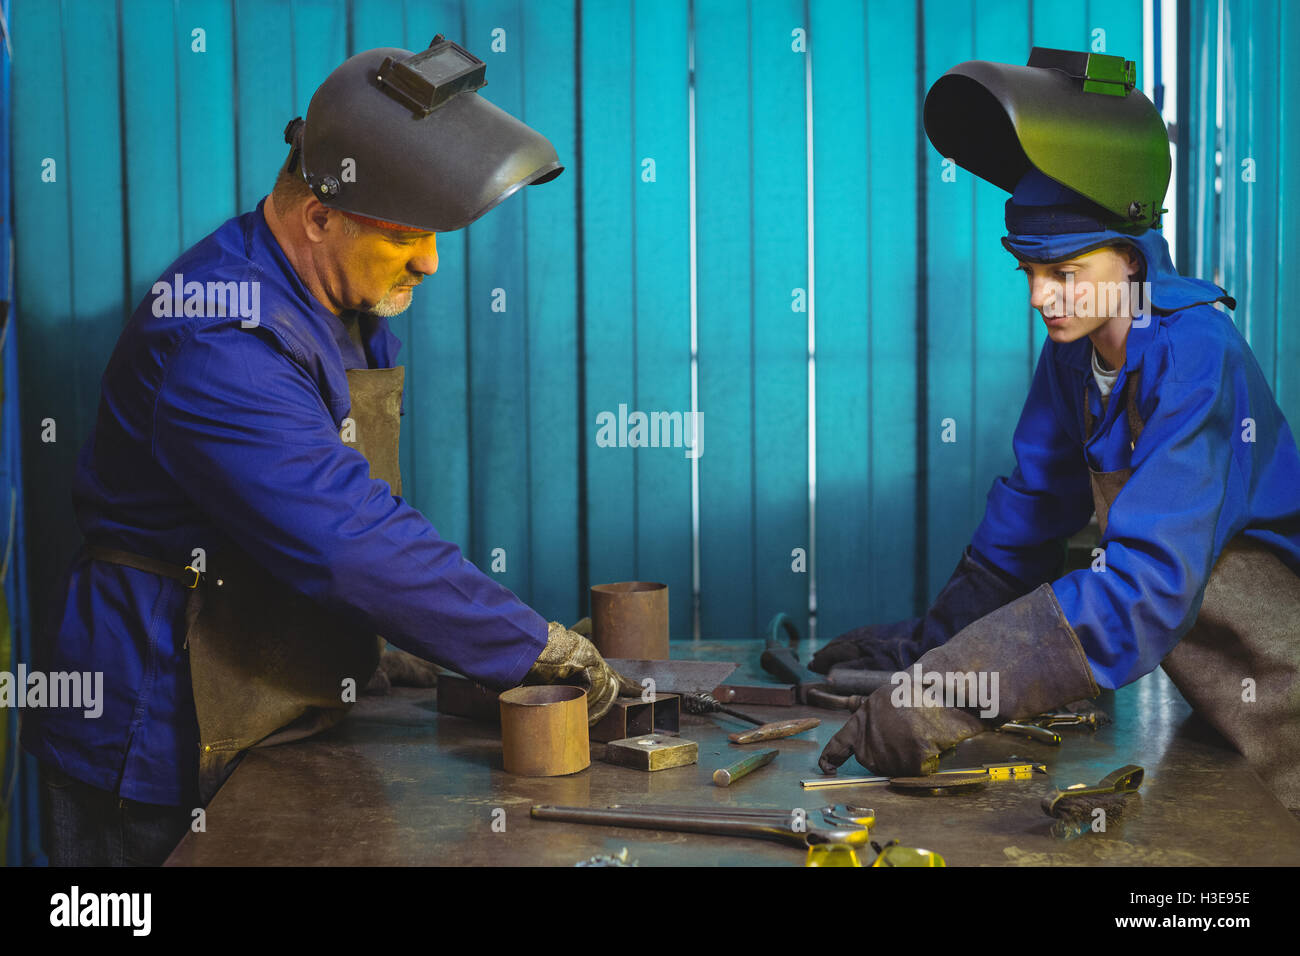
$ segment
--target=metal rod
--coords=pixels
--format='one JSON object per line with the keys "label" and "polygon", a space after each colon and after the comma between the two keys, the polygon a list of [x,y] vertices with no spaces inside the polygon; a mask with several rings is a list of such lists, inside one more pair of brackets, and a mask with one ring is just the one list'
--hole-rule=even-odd
{"label": "metal rod", "polygon": [[661,812],[639,812],[626,808],[592,808],[539,805],[532,808],[531,813],[534,818],[595,825],[618,826],[647,829],[769,839],[804,848],[814,843],[842,843],[852,845],[864,845],[869,839],[869,831],[864,828],[855,829],[839,828],[828,829],[809,825],[797,830],[792,822],[779,824],[765,818],[726,816],[707,814]]}

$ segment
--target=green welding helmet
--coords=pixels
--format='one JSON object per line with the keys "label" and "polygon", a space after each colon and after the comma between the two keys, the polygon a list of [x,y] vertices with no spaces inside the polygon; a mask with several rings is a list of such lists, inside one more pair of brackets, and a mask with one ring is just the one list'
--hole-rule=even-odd
{"label": "green welding helmet", "polygon": [[375,48],[352,56],[331,73],[313,95],[305,118],[291,120],[284,132],[291,149],[288,169],[302,177],[323,204],[371,220],[427,231],[446,232],[463,228],[526,185],[548,182],[564,171],[553,146],[544,136],[483,98],[477,91],[486,85],[484,62],[439,34],[427,49],[417,53],[395,48]]}
{"label": "green welding helmet", "polygon": [[1097,204],[1128,228],[1158,227],[1171,172],[1168,132],[1160,115],[1151,102],[1135,87],[1135,63],[1117,56],[1034,47],[1026,66],[967,60],[944,73],[929,90],[924,103],[924,129],[935,148],[963,168],[1011,193],[1031,167]]}

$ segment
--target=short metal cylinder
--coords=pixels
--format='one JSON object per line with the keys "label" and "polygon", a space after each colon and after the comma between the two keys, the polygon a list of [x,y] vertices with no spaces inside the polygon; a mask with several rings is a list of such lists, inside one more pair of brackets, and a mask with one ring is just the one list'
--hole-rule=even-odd
{"label": "short metal cylinder", "polygon": [[527,776],[557,776],[575,773],[589,767],[590,761],[586,692],[582,688],[564,685],[518,686],[499,695],[504,766],[507,772]]}
{"label": "short metal cylinder", "polygon": [[632,581],[591,586],[592,640],[603,657],[645,660],[669,660],[668,587],[662,583]]}

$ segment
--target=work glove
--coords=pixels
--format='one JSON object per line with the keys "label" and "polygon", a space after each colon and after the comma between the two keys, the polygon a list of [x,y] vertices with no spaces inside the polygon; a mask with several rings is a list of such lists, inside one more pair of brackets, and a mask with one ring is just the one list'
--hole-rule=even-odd
{"label": "work glove", "polygon": [[388,695],[393,686],[405,686],[431,688],[436,686],[439,669],[436,665],[385,642],[385,647],[378,666],[362,692],[369,695]]}
{"label": "work glove", "polygon": [[968,546],[948,582],[923,617],[857,628],[836,637],[812,657],[809,668],[818,673],[828,673],[833,665],[842,664],[857,670],[893,671],[909,667],[926,652],[943,644],[964,627],[1026,593],[1027,589],[982,559]]}
{"label": "work glove", "polygon": [[392,645],[388,645],[382,655],[379,667],[387,677],[391,686],[404,686],[428,688],[437,687],[437,679],[440,672],[436,665]]}
{"label": "work glove", "polygon": [[1099,693],[1092,671],[1076,635],[1066,619],[1050,585],[1046,584],[968,625],[946,643],[925,653],[918,661],[922,674],[937,673],[946,683],[948,674],[986,673],[992,714],[981,717],[979,703],[971,700],[965,708],[915,706],[910,686],[887,685],[875,691],[825,747],[818,763],[824,773],[832,773],[852,755],[875,774],[887,776],[918,776],[937,771],[940,753],[961,741],[1010,721],[1030,717]]}
{"label": "work glove", "polygon": [[547,645],[524,678],[523,684],[569,684],[583,687],[587,692],[589,725],[594,725],[609,712],[623,682],[621,676],[606,664],[590,640],[557,622],[549,622]]}

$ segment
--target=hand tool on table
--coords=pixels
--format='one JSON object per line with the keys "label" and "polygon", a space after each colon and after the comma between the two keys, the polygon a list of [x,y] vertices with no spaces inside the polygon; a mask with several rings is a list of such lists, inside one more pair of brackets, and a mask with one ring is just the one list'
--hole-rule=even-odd
{"label": "hand tool on table", "polygon": [[1094,708],[1086,711],[1066,711],[1045,713],[1019,722],[1047,728],[1059,726],[1085,726],[1093,730],[1112,722],[1110,716],[1103,711]]}
{"label": "hand tool on table", "polygon": [[[762,819],[793,825],[796,815],[802,813],[805,819],[808,812],[802,808],[778,809],[738,807],[723,805],[693,806],[673,805],[632,805],[612,804],[611,809],[651,810],[702,816],[756,819]],[[826,826],[848,828],[869,828],[874,825],[876,818],[875,811],[869,808],[845,805],[820,807],[819,812]]]}
{"label": "hand tool on table", "polygon": [[1020,761],[985,764],[981,767],[941,770],[924,778],[893,778],[885,776],[842,777],[833,775],[801,780],[801,786],[805,789],[826,789],[836,787],[887,784],[900,780],[924,780],[947,777],[982,777],[985,781],[996,780],[1023,779],[1030,777],[1035,773],[1046,773],[1046,765]]}
{"label": "hand tool on table", "polygon": [[816,718],[800,718],[764,724],[749,731],[729,734],[729,740],[734,744],[746,744],[786,738],[802,733],[820,726],[820,720]]}
{"label": "hand tool on table", "polygon": [[787,707],[794,706],[797,702],[796,688],[792,685],[772,684],[767,683],[747,684],[725,683],[713,689],[712,696],[722,702],[729,704],[748,704],[764,706],[778,706]]}
{"label": "hand tool on table", "polygon": [[[764,631],[765,646],[760,658],[760,664],[763,670],[774,676],[784,684],[793,684],[798,702],[808,704],[807,693],[810,688],[825,689],[825,679],[807,669],[798,659],[795,649],[799,640],[798,629],[785,613],[777,613]],[[788,635],[788,645],[781,640],[781,633]]]}
{"label": "hand tool on table", "polygon": [[[764,631],[765,646],[760,658],[760,666],[784,684],[793,684],[798,703],[830,709],[857,710],[865,700],[864,696],[836,694],[824,677],[809,670],[799,660],[795,649],[799,641],[798,629],[785,613],[777,613]],[[883,683],[888,683],[888,675],[883,675]],[[788,638],[788,642],[781,639],[783,634]]]}
{"label": "hand tool on table", "polygon": [[861,707],[867,698],[860,695],[844,695],[836,693],[822,685],[818,687],[809,687],[805,689],[805,700],[808,705],[825,709],[840,710],[851,712],[855,711]]}
{"label": "hand tool on table", "polygon": [[1013,734],[1025,737],[1035,742],[1051,746],[1059,746],[1061,742],[1060,735],[1047,728],[1036,724],[1023,722],[1008,722],[995,729],[997,732]]}
{"label": "hand tool on table", "polygon": [[833,843],[860,846],[869,843],[870,833],[866,827],[850,828],[819,827],[809,823],[796,830],[788,816],[784,821],[762,817],[662,810],[656,807],[620,807],[598,808],[538,805],[531,808],[533,818],[597,825],[629,827],[655,830],[768,839],[803,848],[817,844]]}
{"label": "hand tool on table", "polygon": [[832,666],[826,676],[830,687],[835,693],[843,695],[869,695],[880,687],[890,685],[893,681],[894,671],[864,669],[845,662]]}
{"label": "hand tool on table", "polygon": [[771,750],[753,754],[727,767],[715,770],[712,776],[713,781],[717,786],[726,787],[772,762],[778,754],[779,750]]}
{"label": "hand tool on table", "polygon": [[1078,784],[1063,790],[1053,789],[1042,799],[1042,808],[1046,814],[1055,816],[1058,806],[1062,800],[1088,796],[1135,793],[1139,790],[1144,779],[1144,768],[1137,765],[1127,765],[1110,773],[1095,785],[1089,786]]}
{"label": "hand tool on table", "polygon": [[913,795],[944,796],[971,792],[985,788],[991,780],[988,776],[976,773],[941,776],[898,777],[890,779],[888,785],[892,788]]}
{"label": "hand tool on table", "polygon": [[756,725],[756,730],[730,734],[730,739],[733,743],[744,744],[784,738],[805,732],[820,725],[820,720],[815,718],[801,718],[783,721],[767,722],[753,716],[726,706],[717,701],[710,693],[680,695],[688,712],[696,714],[724,713]]}
{"label": "hand tool on table", "polygon": [[1051,728],[1066,726],[1085,726],[1092,730],[1110,723],[1110,717],[1099,709],[1091,708],[1087,710],[1050,712],[1002,725],[996,731],[1016,734],[1047,745],[1055,746],[1060,744],[1062,737]]}
{"label": "hand tool on table", "polygon": [[1043,802],[1044,810],[1054,817],[1049,832],[1058,839],[1069,840],[1095,832],[1105,832],[1119,826],[1141,806],[1141,796],[1136,792],[1140,786],[1144,775],[1142,768],[1130,765],[1113,772],[1093,788],[1077,784],[1072,788],[1051,791]]}
{"label": "hand tool on table", "polygon": [[761,719],[724,705],[718,701],[709,693],[689,693],[681,695],[685,709],[690,713],[700,715],[712,713],[723,713],[744,721],[760,726],[767,723]]}
{"label": "hand tool on table", "polygon": [[829,825],[848,826],[856,825],[869,828],[875,824],[876,818],[874,809],[841,805],[822,807],[820,812],[824,822]]}

